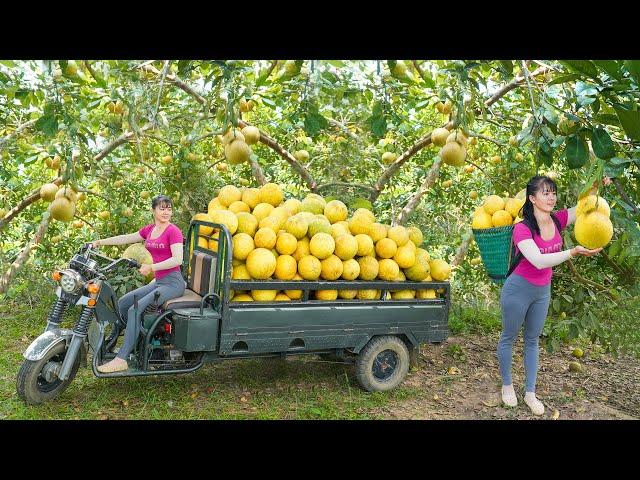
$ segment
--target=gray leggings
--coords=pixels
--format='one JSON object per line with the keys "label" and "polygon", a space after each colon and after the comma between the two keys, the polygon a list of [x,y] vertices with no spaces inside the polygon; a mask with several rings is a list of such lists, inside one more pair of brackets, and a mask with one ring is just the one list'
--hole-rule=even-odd
{"label": "gray leggings", "polygon": [[511,373],[512,353],[512,345],[524,323],[524,357],[526,392],[535,392],[535,388],[539,356],[538,342],[547,314],[550,301],[550,284],[542,286],[536,286],[517,274],[513,273],[507,278],[502,289],[500,301],[501,303],[503,331],[497,347],[497,354],[503,385],[512,385]]}
{"label": "gray leggings", "polygon": [[[145,308],[153,303],[154,299],[154,295],[156,291],[160,292],[158,299],[158,305],[162,305],[165,301],[182,296],[185,290],[186,284],[182,277],[180,272],[173,272],[163,278],[132,291],[121,297],[118,303],[119,312],[122,318],[127,320],[124,342],[118,352],[117,357],[126,360],[128,356],[133,350],[140,331],[141,321],[141,315]],[[134,308],[134,296],[138,297],[138,315],[136,319]]]}

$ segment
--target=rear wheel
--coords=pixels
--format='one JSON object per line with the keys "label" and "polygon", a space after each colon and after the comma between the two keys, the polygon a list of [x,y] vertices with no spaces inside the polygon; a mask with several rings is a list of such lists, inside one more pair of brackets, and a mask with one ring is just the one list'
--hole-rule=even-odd
{"label": "rear wheel", "polygon": [[409,352],[404,342],[396,336],[380,336],[372,339],[362,350],[356,359],[356,374],[359,382],[365,390],[372,392],[381,391],[387,391],[393,389],[403,381],[409,369]]}
{"label": "rear wheel", "polygon": [[41,359],[37,361],[25,360],[22,365],[19,371],[17,381],[17,393],[27,404],[39,404],[52,399],[61,393],[67,388],[74,378],[78,370],[80,363],[80,352],[77,357],[72,367],[69,378],[64,381],[60,380],[57,376],[57,372],[59,372],[66,354],[67,348],[65,342],[60,342],[54,347]]}

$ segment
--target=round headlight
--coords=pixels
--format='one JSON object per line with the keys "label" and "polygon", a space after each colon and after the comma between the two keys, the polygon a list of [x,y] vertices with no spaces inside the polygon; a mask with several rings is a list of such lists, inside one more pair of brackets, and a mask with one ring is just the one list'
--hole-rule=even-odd
{"label": "round headlight", "polygon": [[83,284],[82,277],[77,272],[70,270],[64,270],[60,280],[60,284],[63,291],[67,293],[75,293],[80,289]]}

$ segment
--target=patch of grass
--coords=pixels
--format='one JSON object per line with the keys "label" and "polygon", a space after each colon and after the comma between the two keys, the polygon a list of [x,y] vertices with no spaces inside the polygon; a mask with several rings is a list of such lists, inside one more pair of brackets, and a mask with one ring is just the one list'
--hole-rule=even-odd
{"label": "patch of grass", "polygon": [[459,362],[466,362],[466,355],[464,352],[463,347],[458,344],[448,344],[445,349],[445,355],[449,356],[455,360]]}
{"label": "patch of grass", "polygon": [[501,313],[499,309],[490,309],[474,308],[459,306],[452,306],[449,318],[449,327],[453,335],[468,334],[484,334],[500,332],[502,324],[501,321]]}
{"label": "patch of grass", "polygon": [[[54,401],[38,406],[26,406],[16,394],[16,375],[23,361],[22,354],[31,341],[43,331],[47,315],[54,298],[48,296],[33,306],[23,303],[3,302],[0,308],[4,328],[0,341],[0,419],[355,419],[375,419],[380,415],[372,413],[391,403],[417,397],[422,393],[421,389],[403,385],[390,392],[368,393],[359,386],[355,377],[353,366],[316,361],[315,357],[292,357],[285,360],[257,359],[224,361],[216,364],[207,364],[195,373],[183,375],[100,379],[94,377],[91,369],[82,367],[69,388]],[[64,323],[71,325],[77,312],[69,312]]]}

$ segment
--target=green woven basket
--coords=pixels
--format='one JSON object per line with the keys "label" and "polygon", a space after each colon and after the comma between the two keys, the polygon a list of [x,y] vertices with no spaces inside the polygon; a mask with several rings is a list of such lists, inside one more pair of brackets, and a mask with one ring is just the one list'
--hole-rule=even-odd
{"label": "green woven basket", "polygon": [[478,247],[489,278],[496,283],[503,283],[506,278],[512,258],[512,237],[513,225],[484,229],[472,229]]}

